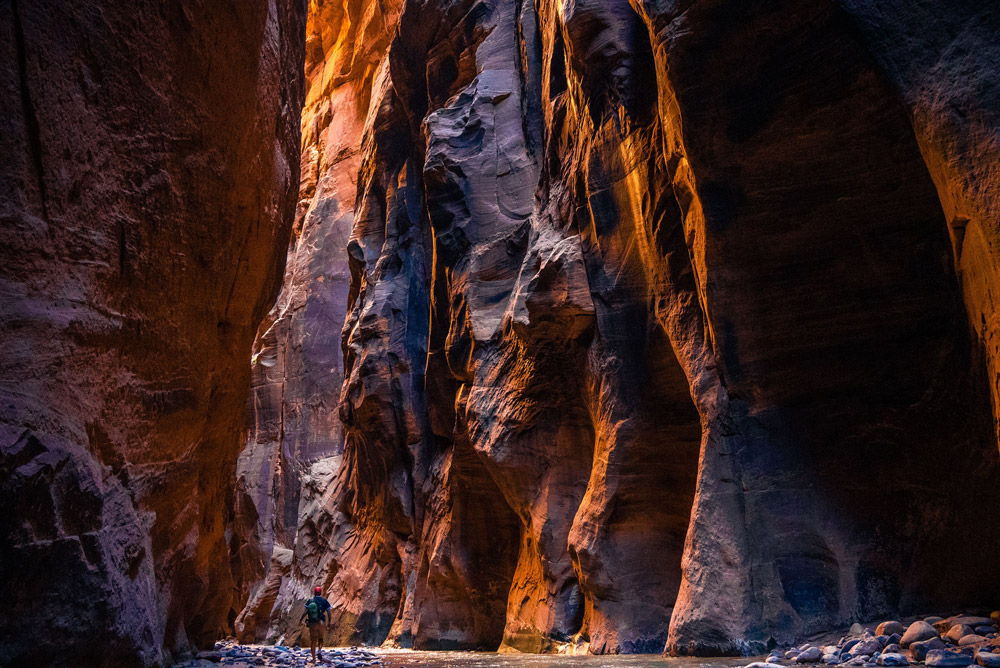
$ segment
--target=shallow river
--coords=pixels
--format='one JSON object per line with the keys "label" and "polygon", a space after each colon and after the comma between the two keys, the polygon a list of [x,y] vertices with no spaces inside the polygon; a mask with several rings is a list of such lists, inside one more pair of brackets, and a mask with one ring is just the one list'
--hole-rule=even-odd
{"label": "shallow river", "polygon": [[745,658],[668,658],[657,655],[583,655],[579,656],[557,655],[505,654],[453,651],[445,652],[424,652],[404,650],[380,650],[373,650],[383,660],[385,668],[578,668],[727,668],[744,665],[753,660]]}

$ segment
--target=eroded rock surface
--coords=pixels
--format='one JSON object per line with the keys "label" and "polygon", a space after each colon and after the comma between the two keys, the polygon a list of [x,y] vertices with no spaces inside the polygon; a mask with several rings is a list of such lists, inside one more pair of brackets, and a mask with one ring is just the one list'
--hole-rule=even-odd
{"label": "eroded rock surface", "polygon": [[7,666],[118,666],[158,665],[195,647],[209,647],[240,610],[230,564],[227,525],[249,381],[248,360],[255,330],[276,297],[297,194],[305,7],[303,2],[211,2],[117,3],[4,2],[0,7],[0,171],[0,272],[2,356],[0,362],[0,504],[4,509],[0,532],[0,664]]}
{"label": "eroded rock surface", "polygon": [[358,163],[327,164],[327,179],[357,177],[340,407],[344,435],[342,463],[308,509],[302,504],[290,575],[272,611],[274,635],[298,633],[292,620],[313,579],[325,584],[343,642],[542,651],[740,653],[878,616],[983,604],[1000,597],[1000,582],[986,555],[1000,547],[1000,508],[989,500],[1000,478],[996,432],[995,287],[997,104],[996,13],[979,3],[958,3],[944,12],[903,2],[735,2],[408,0],[390,11],[348,2],[358,17],[383,17],[384,53],[351,40],[342,47],[366,63],[366,118],[350,128]]}

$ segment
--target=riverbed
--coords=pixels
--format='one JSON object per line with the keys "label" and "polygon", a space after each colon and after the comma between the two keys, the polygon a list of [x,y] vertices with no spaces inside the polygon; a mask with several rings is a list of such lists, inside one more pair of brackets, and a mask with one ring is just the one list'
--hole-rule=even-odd
{"label": "riverbed", "polygon": [[382,659],[385,668],[730,668],[747,664],[752,659],[742,658],[672,658],[659,655],[589,655],[505,654],[457,651],[437,652],[377,649],[372,651]]}

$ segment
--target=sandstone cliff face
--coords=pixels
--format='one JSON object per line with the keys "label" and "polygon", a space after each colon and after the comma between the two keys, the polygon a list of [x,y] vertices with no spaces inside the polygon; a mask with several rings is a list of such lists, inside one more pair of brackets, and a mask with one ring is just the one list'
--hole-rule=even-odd
{"label": "sandstone cliff face", "polygon": [[0,505],[4,506],[0,560],[0,665],[153,665],[193,646],[210,644],[231,625],[239,606],[229,560],[227,518],[250,378],[247,364],[255,330],[277,294],[297,189],[305,7],[294,1],[212,2],[118,3],[7,2],[0,5],[0,123],[0,223],[4,242],[0,251],[0,336],[4,342],[0,368]]}
{"label": "sandstone cliff face", "polygon": [[[357,162],[327,163],[318,178],[358,181],[348,256],[352,276],[343,335],[343,459],[310,477],[295,540],[275,564],[271,618],[256,634],[292,637],[306,587],[321,581],[334,604],[338,641],[539,651],[739,653],[886,613],[983,604],[1000,597],[1000,582],[986,555],[1000,547],[1000,509],[990,499],[998,481],[995,279],[998,54],[995,12],[969,1],[942,12],[904,3],[803,0],[770,3],[579,0],[568,2],[409,0],[390,10],[361,0],[344,5],[351,16],[380,16],[392,42],[339,40],[367,68],[342,85],[365,93],[367,115],[342,133]],[[329,87],[320,94],[358,121],[360,106]],[[314,13],[314,30],[343,35],[359,22],[328,26]],[[315,382],[312,370],[304,380],[284,378],[286,397]],[[294,455],[301,468],[316,454]],[[317,242],[312,258],[332,251]]]}
{"label": "sandstone cliff face", "polygon": [[[351,2],[310,4],[306,35],[306,96],[302,114],[301,181],[298,206],[281,294],[258,330],[252,361],[253,387],[249,407],[249,435],[237,468],[235,529],[240,544],[236,564],[249,599],[235,626],[240,639],[276,640],[282,601],[299,600],[312,591],[313,581],[292,574],[291,552],[300,528],[307,527],[315,513],[326,513],[325,493],[333,473],[339,469],[344,442],[338,407],[343,375],[341,336],[351,278],[346,245],[353,225],[358,173],[361,159],[360,138],[374,80],[386,51],[400,9],[392,3]],[[322,545],[310,545],[313,552],[325,549]]]}

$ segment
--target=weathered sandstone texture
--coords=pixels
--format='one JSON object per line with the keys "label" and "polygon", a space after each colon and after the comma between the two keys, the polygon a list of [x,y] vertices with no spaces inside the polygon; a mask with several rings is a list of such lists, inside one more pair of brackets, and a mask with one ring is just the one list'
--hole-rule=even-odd
{"label": "weathered sandstone texture", "polygon": [[[311,112],[322,127],[324,103],[342,125],[338,137],[305,142],[317,184],[357,182],[356,196],[304,186],[300,235],[272,327],[259,338],[259,381],[250,459],[267,484],[244,479],[274,553],[267,600],[250,635],[293,640],[306,588],[318,581],[335,604],[336,641],[539,651],[742,653],[879,616],[991,603],[1000,598],[1000,577],[992,558],[1000,547],[999,462],[996,428],[1000,395],[996,246],[1000,239],[1000,51],[997,12],[983,2],[959,2],[940,7],[909,2],[686,0],[409,0],[395,4],[353,0],[312,19]],[[309,317],[309,299],[325,300],[342,241],[331,230],[354,211],[347,253],[351,276],[343,335],[342,458],[303,478],[312,462],[340,451],[329,409],[326,374],[341,367],[308,363],[313,345],[327,361],[339,312]],[[345,75],[330,86],[318,80],[320,51],[330,69]],[[356,39],[365,24],[377,26],[376,39]],[[330,146],[345,146],[343,162],[329,160]]]}
{"label": "weathered sandstone texture", "polygon": [[338,409],[343,373],[341,337],[351,279],[346,245],[354,222],[354,210],[361,157],[360,138],[374,80],[385,54],[401,6],[400,2],[367,3],[352,1],[342,3],[315,3],[310,6],[306,36],[306,95],[302,115],[301,181],[298,205],[281,294],[258,330],[253,351],[249,435],[237,467],[235,525],[238,548],[236,566],[250,600],[236,621],[237,636],[243,640],[276,640],[277,612],[286,600],[298,602],[313,591],[312,578],[292,571],[292,551],[300,528],[312,554],[326,547],[307,542],[314,513],[324,514],[329,504],[321,503],[331,475],[339,469],[344,439]]}
{"label": "weathered sandstone texture", "polygon": [[162,663],[194,646],[209,647],[242,608],[230,565],[227,520],[234,503],[232,484],[244,425],[253,335],[277,293],[298,190],[305,4],[294,0],[196,0],[188,2],[13,2],[0,2],[0,293],[0,508],[0,666],[136,666]]}

